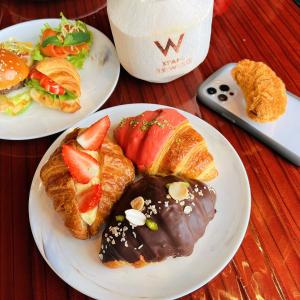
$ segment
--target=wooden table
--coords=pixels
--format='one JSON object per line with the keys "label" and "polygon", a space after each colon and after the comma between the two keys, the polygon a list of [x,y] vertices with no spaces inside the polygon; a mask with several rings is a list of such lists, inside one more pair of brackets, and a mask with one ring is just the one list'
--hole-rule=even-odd
{"label": "wooden table", "polygon": [[[195,93],[199,84],[213,72],[225,64],[245,58],[264,61],[276,71],[285,82],[288,90],[300,96],[300,9],[292,0],[234,0],[225,14],[214,17],[210,51],[205,61],[188,75],[168,84],[152,84],[135,79],[122,70],[118,85],[104,107],[136,102],[149,102],[169,105],[183,109],[200,116],[221,132],[235,148],[244,163],[250,182],[252,194],[252,205],[251,218],[244,241],[233,259],[222,272],[202,288],[183,298],[186,299],[300,299],[300,266],[299,262],[300,242],[300,168],[296,167],[243,131],[196,102]],[[42,156],[58,135],[28,141],[0,141],[0,299],[83,299],[88,298],[63,282],[48,266],[39,253],[31,234],[28,217],[28,197],[31,181],[36,168]],[[99,29],[112,38],[105,9],[101,9],[103,1],[51,1],[51,4],[34,2],[0,1],[0,28],[29,19],[58,16],[59,11],[64,11],[68,17],[83,17],[86,22]]]}

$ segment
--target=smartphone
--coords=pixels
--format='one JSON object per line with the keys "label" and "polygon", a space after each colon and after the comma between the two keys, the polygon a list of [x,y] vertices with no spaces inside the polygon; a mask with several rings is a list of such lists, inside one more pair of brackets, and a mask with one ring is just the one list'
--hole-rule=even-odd
{"label": "smartphone", "polygon": [[237,65],[234,63],[230,63],[221,68],[204,81],[198,89],[197,97],[198,101],[221,115],[233,123],[242,128],[273,149],[288,160],[298,166],[300,166],[300,98],[288,92],[287,95],[288,99],[287,104],[287,108],[285,114],[275,121],[263,123],[255,122],[247,116],[246,109],[246,103],[243,94],[241,90],[231,75],[231,71]]}

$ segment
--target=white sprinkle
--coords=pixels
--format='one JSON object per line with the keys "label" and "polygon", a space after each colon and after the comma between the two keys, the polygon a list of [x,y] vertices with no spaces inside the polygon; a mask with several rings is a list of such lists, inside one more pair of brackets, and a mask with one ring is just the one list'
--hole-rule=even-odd
{"label": "white sprinkle", "polygon": [[120,229],[116,226],[112,227],[110,227],[109,230],[115,237],[118,233],[118,229]]}
{"label": "white sprinkle", "polygon": [[136,237],[136,233],[133,231],[132,233],[134,237],[135,239]]}
{"label": "white sprinkle", "polygon": [[195,204],[196,203],[192,202],[192,205],[195,206]]}
{"label": "white sprinkle", "polygon": [[192,211],[192,207],[190,206],[185,206],[184,211],[185,214],[190,214]]}
{"label": "white sprinkle", "polygon": [[184,206],[185,204],[184,200],[183,202],[182,200],[180,203],[181,206]]}
{"label": "white sprinkle", "polygon": [[140,249],[143,247],[143,244],[142,244],[137,248]]}
{"label": "white sprinkle", "polygon": [[200,190],[197,188],[195,188],[194,191],[197,192]]}
{"label": "white sprinkle", "polygon": [[128,243],[129,242],[125,241],[125,247],[128,247]]}
{"label": "white sprinkle", "polygon": [[157,203],[161,204],[161,201],[157,201]]}
{"label": "white sprinkle", "polygon": [[151,204],[152,201],[150,199],[146,199],[148,200],[145,200],[145,203],[147,206]]}
{"label": "white sprinkle", "polygon": [[101,254],[99,254],[99,257],[102,261],[103,259],[103,255]]}
{"label": "white sprinkle", "polygon": [[149,206],[150,214],[155,213],[153,214],[157,214],[157,211],[155,205],[151,205]]}
{"label": "white sprinkle", "polygon": [[171,197],[168,193],[166,196],[167,199],[171,199]]}
{"label": "white sprinkle", "polygon": [[170,202],[165,201],[167,202],[164,202],[164,206],[167,207],[168,207],[169,203]]}
{"label": "white sprinkle", "polygon": [[115,244],[115,240],[113,239],[111,243],[114,245]]}
{"label": "white sprinkle", "polygon": [[203,193],[201,189],[198,193],[199,196],[203,196]]}

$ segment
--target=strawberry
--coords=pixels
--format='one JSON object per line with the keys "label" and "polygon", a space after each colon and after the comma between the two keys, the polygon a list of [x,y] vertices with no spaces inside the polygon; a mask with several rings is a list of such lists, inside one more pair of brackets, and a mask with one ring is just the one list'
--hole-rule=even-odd
{"label": "strawberry", "polygon": [[99,171],[99,166],[97,160],[88,154],[80,151],[69,145],[65,144],[62,147],[62,153],[63,159],[70,172],[72,176],[77,182],[82,183],[87,183],[94,177],[98,175]]}
{"label": "strawberry", "polygon": [[100,200],[102,193],[101,187],[100,184],[96,184],[94,185],[93,185],[88,189],[84,191],[77,196],[78,204],[79,209],[80,213],[84,213],[96,207],[98,204]]}
{"label": "strawberry", "polygon": [[100,148],[107,133],[110,126],[110,120],[108,116],[105,116],[84,131],[77,137],[77,141],[84,149],[89,150],[96,150]]}

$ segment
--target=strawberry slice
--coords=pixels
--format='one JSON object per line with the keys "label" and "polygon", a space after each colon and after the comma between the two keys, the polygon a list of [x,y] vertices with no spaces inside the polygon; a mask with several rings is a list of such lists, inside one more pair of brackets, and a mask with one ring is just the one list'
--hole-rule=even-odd
{"label": "strawberry slice", "polygon": [[107,133],[110,126],[110,120],[108,116],[105,116],[84,131],[77,137],[77,141],[84,149],[89,150],[96,150],[100,148]]}
{"label": "strawberry slice", "polygon": [[63,159],[69,170],[72,176],[77,182],[82,183],[87,183],[94,177],[98,175],[99,171],[99,166],[97,160],[88,154],[80,151],[69,145],[65,144],[62,147],[62,153]]}
{"label": "strawberry slice", "polygon": [[96,184],[94,185],[93,185],[88,189],[84,191],[77,196],[78,204],[79,209],[80,213],[84,213],[96,207],[98,204],[100,200],[102,193],[101,187],[100,184]]}

